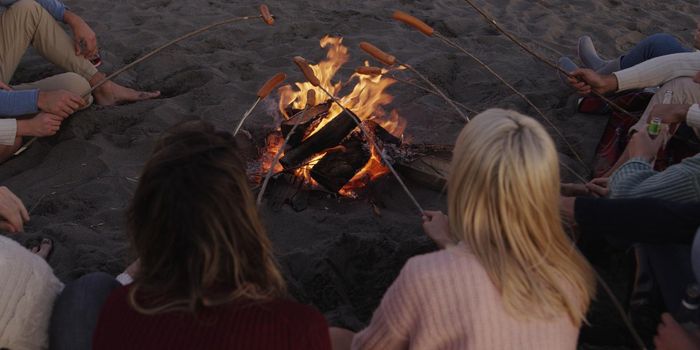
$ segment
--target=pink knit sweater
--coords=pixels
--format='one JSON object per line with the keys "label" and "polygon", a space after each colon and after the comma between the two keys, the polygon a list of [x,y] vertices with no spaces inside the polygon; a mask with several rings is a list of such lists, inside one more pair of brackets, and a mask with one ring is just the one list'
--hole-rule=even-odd
{"label": "pink knit sweater", "polygon": [[354,337],[352,349],[450,349],[519,350],[576,349],[579,331],[565,315],[551,320],[517,320],[506,313],[499,293],[478,260],[463,243],[438,252],[412,258],[407,263],[396,280],[386,293],[369,326]]}

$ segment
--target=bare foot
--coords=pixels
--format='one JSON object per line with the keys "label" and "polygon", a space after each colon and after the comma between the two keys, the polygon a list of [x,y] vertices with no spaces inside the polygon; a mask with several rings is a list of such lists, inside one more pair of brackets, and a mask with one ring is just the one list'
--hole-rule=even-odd
{"label": "bare foot", "polygon": [[30,250],[33,253],[41,257],[46,261],[51,252],[53,248],[53,243],[50,239],[44,238],[41,242],[39,246],[32,247]]}
{"label": "bare foot", "polygon": [[104,106],[109,106],[152,99],[160,96],[160,91],[150,92],[139,91],[119,85],[110,81],[97,88],[93,93],[93,95],[97,104]]}

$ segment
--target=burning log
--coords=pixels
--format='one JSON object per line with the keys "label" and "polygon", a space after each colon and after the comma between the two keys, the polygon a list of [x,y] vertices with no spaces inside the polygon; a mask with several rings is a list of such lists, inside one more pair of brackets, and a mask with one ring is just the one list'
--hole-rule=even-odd
{"label": "burning log", "polygon": [[334,118],[320,130],[308,138],[298,146],[288,151],[280,161],[283,167],[288,168],[296,166],[300,164],[306,159],[315,154],[320,153],[328,149],[339,145],[357,126],[357,116],[353,113],[349,111],[345,111]]}
{"label": "burning log", "polygon": [[374,135],[376,141],[381,142],[383,145],[390,144],[398,146],[401,145],[402,141],[401,139],[393,135],[380,125],[372,120],[368,120],[363,122],[367,131]]}
{"label": "burning log", "polygon": [[370,159],[371,154],[369,149],[359,135],[353,135],[344,142],[338,147],[328,152],[311,170],[311,177],[326,189],[332,192],[337,192],[341,189],[367,164]]}
{"label": "burning log", "polygon": [[289,139],[288,145],[291,147],[296,147],[303,141],[310,131],[314,130],[320,121],[328,115],[331,104],[329,103],[325,103],[299,112],[281,123],[281,130],[285,138],[291,133],[295,125],[298,125],[294,131],[294,133]]}

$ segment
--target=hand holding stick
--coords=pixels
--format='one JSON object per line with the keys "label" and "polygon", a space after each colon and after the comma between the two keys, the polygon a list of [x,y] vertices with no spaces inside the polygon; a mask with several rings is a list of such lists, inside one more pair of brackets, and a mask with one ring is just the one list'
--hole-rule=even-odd
{"label": "hand holding stick", "polygon": [[286,74],[282,73],[278,73],[265,83],[257,93],[257,98],[255,102],[249,110],[247,110],[243,117],[238,124],[234,130],[233,135],[236,136],[240,130],[245,121],[249,117],[260,102],[269,95],[269,94],[275,87],[283,82],[287,78]]}
{"label": "hand holding stick", "polygon": [[452,99],[451,99],[426,77],[413,67],[405,63],[400,62],[396,57],[385,52],[373,45],[367,42],[362,42],[359,47],[373,57],[388,66],[397,65],[405,67],[411,71],[430,86],[458,113],[465,122],[469,122],[470,120],[468,116],[458,107],[454,103]]}
{"label": "hand holding stick", "polygon": [[[296,56],[294,61],[300,69],[306,78],[311,84],[320,89],[349,115],[350,115],[370,144],[379,153],[382,160],[389,169],[421,214],[422,217],[425,212],[419,203],[398,174],[391,163],[388,161],[387,156],[382,148],[381,150],[371,135],[363,126],[358,117],[344,106],[337,97],[336,97],[324,88],[321,84],[306,60],[302,57]],[[393,56],[384,57],[389,62]]]}

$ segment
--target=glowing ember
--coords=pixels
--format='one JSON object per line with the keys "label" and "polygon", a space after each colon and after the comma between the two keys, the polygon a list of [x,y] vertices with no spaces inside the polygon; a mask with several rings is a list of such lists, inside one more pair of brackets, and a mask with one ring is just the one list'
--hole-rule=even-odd
{"label": "glowing ember", "polygon": [[[381,76],[373,76],[353,74],[348,82],[344,83],[340,81],[333,83],[333,79],[342,66],[349,61],[348,48],[342,45],[343,39],[327,36],[320,40],[321,48],[328,48],[327,59],[311,67],[325,89],[340,98],[341,103],[357,115],[362,120],[372,120],[395,136],[401,138],[405,127],[405,120],[394,110],[387,114],[383,107],[391,103],[394,98],[384,91],[397,81]],[[325,93],[307,82],[296,82],[294,88],[288,85],[281,87],[278,91],[280,95],[279,106],[280,113],[286,118],[291,118],[287,113],[287,109],[302,110],[307,104],[307,92],[313,89],[318,97],[326,97]],[[355,196],[355,191],[363,187],[368,183],[389,172],[382,162],[377,150],[371,148],[371,158],[363,168],[338,192],[343,196]],[[274,132],[268,137],[262,159],[262,174],[266,173],[270,166],[274,156],[284,142],[281,132]],[[311,169],[326,153],[317,153],[311,157],[295,171],[296,176],[303,178],[305,182],[313,186],[318,185],[311,176]],[[333,103],[327,116],[311,130],[305,134],[306,139],[321,129],[342,112],[342,108]],[[352,91],[343,96],[338,96],[347,85],[356,81]],[[279,164],[274,164],[275,171],[280,171],[284,168]],[[326,98],[317,98],[315,103],[320,104],[325,102]]]}

